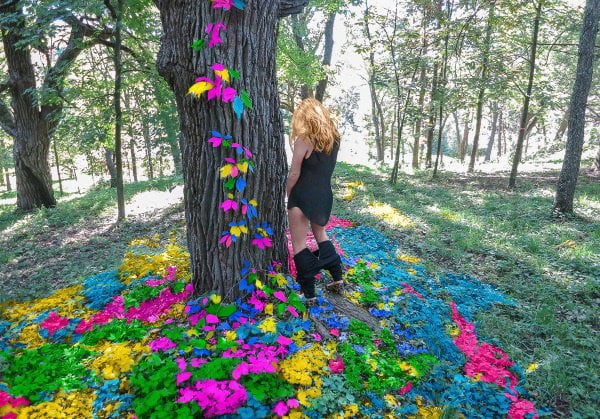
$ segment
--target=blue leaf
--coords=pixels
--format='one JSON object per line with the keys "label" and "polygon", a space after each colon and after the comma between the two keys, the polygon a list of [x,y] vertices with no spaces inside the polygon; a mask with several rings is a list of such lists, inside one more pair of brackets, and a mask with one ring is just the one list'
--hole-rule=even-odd
{"label": "blue leaf", "polygon": [[239,121],[240,120],[241,120],[244,110],[244,105],[242,100],[237,96],[236,96],[233,102],[233,109]]}
{"label": "blue leaf", "polygon": [[236,182],[236,187],[239,192],[243,192],[246,187],[246,183],[247,184],[244,178],[240,177],[239,177]]}

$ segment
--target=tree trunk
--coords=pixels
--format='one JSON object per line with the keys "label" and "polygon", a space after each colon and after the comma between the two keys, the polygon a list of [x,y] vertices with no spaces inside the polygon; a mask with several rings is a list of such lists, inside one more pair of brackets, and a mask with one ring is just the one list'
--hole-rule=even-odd
{"label": "tree trunk", "polygon": [[501,109],[499,113],[498,120],[499,127],[498,134],[498,141],[497,156],[500,157],[502,156],[502,143],[504,136],[504,129],[503,114],[503,110]]}
{"label": "tree trunk", "polygon": [[[600,174],[600,145],[599,143],[598,152],[595,158],[593,170],[596,174]],[[9,188],[10,186],[10,185],[8,181],[8,176],[7,179],[7,184]]]}
{"label": "tree trunk", "polygon": [[476,117],[476,124],[471,155],[468,171],[469,173],[473,173],[478,152],[482,118],[482,112],[484,104],[486,86],[488,77],[489,57],[491,46],[492,23],[494,18],[495,2],[491,2],[488,17],[486,29],[486,35],[484,47],[481,71],[480,87],[478,95]]}
{"label": "tree trunk", "polygon": [[369,59],[369,68],[368,72],[369,78],[369,86],[371,98],[371,115],[375,133],[376,155],[376,162],[384,162],[384,157],[383,134],[380,128],[384,125],[380,120],[383,116],[378,102],[377,93],[375,82],[375,64],[374,43],[373,45],[369,24],[369,7],[368,2],[365,3],[364,20],[364,32],[370,46]]}
{"label": "tree trunk", "polygon": [[[337,12],[331,12],[329,15],[325,25],[324,40],[324,46],[323,59],[322,63],[325,68],[331,66],[332,57],[334,42],[334,27]],[[323,79],[318,82],[315,91],[315,98],[323,103],[328,82],[328,76],[326,75]]]}
{"label": "tree trunk", "polygon": [[[195,0],[156,0],[164,31],[157,66],[175,94],[181,131],[180,146],[182,153],[187,239],[196,293],[216,292],[227,301],[232,301],[238,294],[239,273],[245,259],[258,268],[265,268],[275,259],[287,265],[287,252],[284,229],[286,222],[286,211],[284,202],[287,167],[275,67],[277,16],[286,14],[281,5],[291,6],[286,10],[298,11],[297,5],[307,3],[303,1],[281,3],[277,0],[249,1],[244,11],[233,9],[227,13],[213,10],[210,2],[199,2]],[[233,136],[237,142],[250,149],[255,154],[256,172],[248,176],[248,186],[243,194],[259,201],[259,219],[274,227],[273,247],[261,252],[250,245],[250,235],[244,235],[229,248],[218,244],[222,231],[227,230],[233,216],[222,211],[218,206],[226,197],[219,171],[225,157],[231,155],[221,148],[215,149],[207,142],[207,134],[212,130]],[[236,120],[230,105],[214,101],[206,102],[206,96],[198,100],[186,94],[197,76],[212,76],[211,65],[221,63],[240,72],[240,78],[233,83],[234,87],[247,90],[253,101],[253,110],[248,110],[241,121]],[[206,49],[199,53],[188,47],[194,40],[200,38],[206,25],[213,22],[221,16],[228,29],[226,39],[219,47]]]}
{"label": "tree trunk", "polygon": [[499,114],[498,111],[498,103],[495,101],[492,105],[492,125],[490,137],[488,143],[486,150],[485,159],[486,163],[490,161],[494,143],[496,133]]}
{"label": "tree trunk", "polygon": [[430,168],[432,164],[432,149],[435,129],[436,121],[436,96],[438,81],[438,65],[437,60],[434,64],[433,73],[432,84],[432,88],[430,98],[430,111],[427,138],[426,163],[426,167]]}
{"label": "tree trunk", "polygon": [[528,151],[529,141],[531,133],[533,129],[536,125],[538,120],[537,116],[532,116],[528,121],[525,136],[525,146],[522,158],[526,156]]}
{"label": "tree trunk", "polygon": [[[444,118],[445,91],[447,80],[448,53],[449,33],[447,29],[444,41],[444,56],[442,68],[440,96],[439,113],[439,125],[437,146],[436,157],[433,174],[433,178],[437,176],[438,168],[442,151],[442,136],[444,127],[448,117]],[[448,25],[451,21],[451,9],[450,3],[447,3],[448,19]]]}
{"label": "tree trunk", "polygon": [[105,161],[110,177],[110,182],[111,188],[116,188],[117,182],[117,171],[113,155],[113,150],[105,146]]}
{"label": "tree trunk", "polygon": [[[12,191],[12,187],[10,177],[9,171],[7,167],[4,167],[4,173],[7,191],[10,192]],[[0,176],[2,175],[0,172]]]}
{"label": "tree trunk", "polygon": [[568,127],[569,116],[570,112],[570,108],[567,108],[562,118],[555,136],[554,139],[554,144],[559,143],[562,139]]}
{"label": "tree trunk", "polygon": [[461,138],[461,134],[460,129],[459,120],[457,112],[452,113],[455,124],[456,138],[456,152],[458,158],[460,156]]}
{"label": "tree trunk", "polygon": [[[133,181],[138,183],[137,162],[135,151],[136,144],[135,139],[133,125],[133,120],[129,119],[128,124],[129,150],[131,163],[131,168],[133,176]],[[129,95],[125,91],[124,98],[126,110],[131,116],[132,111]]]}
{"label": "tree trunk", "polygon": [[579,172],[584,139],[585,117],[587,102],[593,74],[594,54],[594,47],[597,34],[600,15],[600,0],[587,0],[579,44],[579,53],[576,78],[571,98],[567,144],[562,169],[558,179],[556,195],[553,208],[554,212],[567,213],[573,212],[573,201]]}
{"label": "tree trunk", "polygon": [[4,2],[0,8],[0,13],[15,15],[11,23],[2,23],[2,37],[5,59],[8,67],[9,87],[12,105],[13,118],[8,127],[14,139],[13,153],[17,191],[17,207],[22,210],[29,210],[41,207],[54,207],[56,203],[52,187],[52,182],[49,162],[50,134],[48,122],[42,114],[35,95],[36,87],[36,78],[29,48],[26,43],[25,16],[21,5],[17,1]]}
{"label": "tree trunk", "polygon": [[543,0],[538,0],[536,7],[536,14],[533,31],[531,52],[529,61],[530,65],[528,85],[525,95],[518,138],[509,181],[509,188],[514,188],[516,184],[516,179],[519,162],[520,162],[526,133],[527,123],[527,117],[529,113],[529,105],[532,92],[535,69],[535,65],[541,14],[543,4]]}
{"label": "tree trunk", "polygon": [[[422,115],[424,107],[424,101],[426,90],[426,65],[423,63],[421,66],[420,79],[420,88],[418,106],[418,114],[417,119],[415,123],[415,133],[413,146],[413,150],[412,167],[416,170],[419,166],[419,147],[421,134],[422,124]],[[424,39],[424,43],[426,42]]]}
{"label": "tree trunk", "polygon": [[115,73],[114,92],[115,128],[115,146],[116,168],[116,182],[117,204],[118,213],[117,220],[120,221],[126,218],[125,210],[123,175],[122,148],[122,127],[123,123],[121,103],[122,79],[122,63],[121,58],[122,50],[123,0],[116,0],[116,7],[112,10],[115,21],[114,44],[113,56]]}
{"label": "tree trunk", "polygon": [[468,151],[469,140],[470,126],[470,115],[468,112],[467,114],[464,122],[465,126],[463,136],[460,146],[460,153],[459,157],[462,163],[464,162],[466,155]]}
{"label": "tree trunk", "polygon": [[59,189],[61,196],[61,198],[64,194],[60,169],[60,165],[58,152],[56,142],[54,139],[53,144],[53,149],[57,174],[59,185]]}
{"label": "tree trunk", "polygon": [[152,158],[152,150],[150,134],[150,128],[147,120],[145,118],[142,122],[142,131],[144,140],[146,156],[147,166],[147,174],[149,179],[152,180],[154,179],[154,170]]}

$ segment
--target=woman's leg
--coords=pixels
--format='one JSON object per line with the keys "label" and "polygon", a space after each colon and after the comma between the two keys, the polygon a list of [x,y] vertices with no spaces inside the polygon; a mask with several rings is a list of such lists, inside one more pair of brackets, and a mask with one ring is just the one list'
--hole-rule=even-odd
{"label": "woman's leg", "polygon": [[295,255],[302,251],[306,246],[306,238],[308,230],[309,221],[300,208],[296,207],[288,209],[288,218],[290,233],[292,241],[293,253]]}
{"label": "woman's leg", "polygon": [[311,229],[315,238],[316,242],[319,243],[329,240],[329,239],[324,226],[321,226],[317,224],[311,223]]}

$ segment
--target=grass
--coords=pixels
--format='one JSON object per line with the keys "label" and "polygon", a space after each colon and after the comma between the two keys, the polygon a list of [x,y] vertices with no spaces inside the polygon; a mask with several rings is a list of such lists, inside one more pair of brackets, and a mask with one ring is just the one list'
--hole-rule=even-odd
{"label": "grass", "polygon": [[[386,173],[360,166],[338,163],[334,177],[336,202],[333,213],[375,228],[399,242],[405,253],[421,257],[431,272],[451,271],[470,274],[495,285],[518,303],[516,307],[499,306],[477,317],[478,333],[488,341],[499,345],[522,367],[537,361],[540,368],[529,374],[525,385],[537,404],[550,406],[558,417],[597,417],[600,382],[597,374],[598,316],[600,265],[600,182],[581,176],[575,206],[578,214],[558,221],[550,216],[556,173],[521,174],[515,191],[506,190],[506,174],[467,176],[443,172],[433,181],[427,171],[401,177],[397,185],[389,185]],[[11,205],[0,205],[0,263],[7,267],[0,272],[0,300],[30,298],[47,294],[91,274],[113,269],[117,267],[131,238],[183,228],[183,208],[180,203],[157,211],[129,217],[125,223],[115,224],[115,190],[96,188],[81,196],[70,196],[59,202],[57,208],[40,210],[30,214],[15,214]],[[182,182],[180,178],[167,178],[159,180],[126,185],[125,191],[128,202],[141,192],[167,189]],[[354,198],[348,201],[342,198],[355,190]],[[346,186],[359,180],[364,186]],[[10,198],[0,193],[0,200]]]}
{"label": "grass", "polygon": [[[384,232],[399,242],[406,252],[421,257],[432,272],[450,271],[468,273],[497,286],[518,303],[517,307],[498,307],[487,313],[481,313],[477,319],[479,333],[492,342],[496,342],[522,367],[537,361],[539,368],[528,376],[526,387],[536,400],[553,408],[557,416],[595,417],[599,409],[598,391],[600,380],[597,373],[598,319],[600,264],[600,184],[593,179],[581,177],[575,204],[576,216],[558,220],[551,218],[554,182],[553,174],[525,175],[515,191],[507,191],[503,176],[486,177],[482,175],[469,177],[446,173],[432,181],[428,172],[402,177],[394,187],[387,182],[387,174],[364,167],[338,164],[334,184],[338,187],[334,212]],[[369,205],[374,202],[384,203],[414,221],[414,225],[407,228],[373,215]],[[342,200],[348,190],[344,185],[358,180],[364,183],[351,201]]]}
{"label": "grass", "polygon": [[[45,295],[75,282],[79,279],[95,273],[114,269],[119,265],[128,244],[133,238],[156,233],[165,234],[174,229],[182,229],[181,221],[183,208],[181,204],[159,211],[130,217],[124,222],[116,224],[116,190],[105,187],[97,187],[82,195],[72,195],[60,200],[55,208],[38,210],[30,213],[15,212],[14,205],[0,205],[0,262],[4,268],[0,272],[0,301],[29,299]],[[128,203],[138,194],[149,191],[164,191],[182,182],[181,178],[169,177],[156,180],[125,185],[125,198]],[[7,199],[1,193],[0,199]]]}

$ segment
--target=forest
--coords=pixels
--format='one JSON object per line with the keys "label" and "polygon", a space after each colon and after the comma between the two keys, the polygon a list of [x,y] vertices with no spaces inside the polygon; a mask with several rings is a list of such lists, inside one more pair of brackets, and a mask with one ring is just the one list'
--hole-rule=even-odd
{"label": "forest", "polygon": [[[600,258],[600,42],[600,0],[0,0],[0,418],[162,418],[231,417],[346,418],[350,417],[475,418],[598,417],[600,378],[597,371]],[[339,294],[325,288],[329,273],[317,275],[317,304],[309,305],[302,293],[288,224],[286,182],[292,159],[292,119],[302,99],[315,98],[333,112],[342,138],[332,179],[333,209],[326,229],[342,262],[345,286]],[[308,249],[318,254],[320,244],[309,234]]]}

